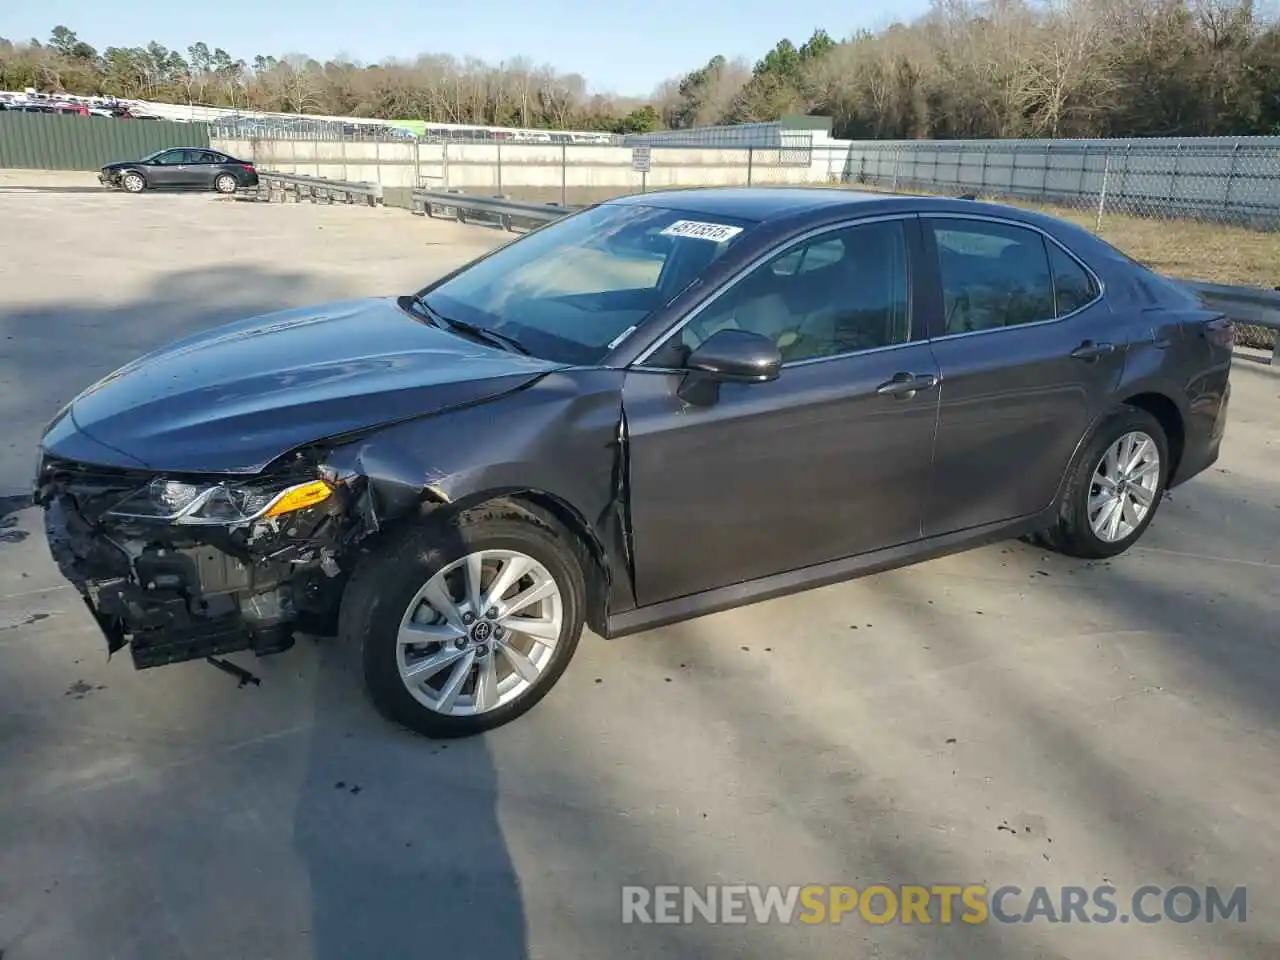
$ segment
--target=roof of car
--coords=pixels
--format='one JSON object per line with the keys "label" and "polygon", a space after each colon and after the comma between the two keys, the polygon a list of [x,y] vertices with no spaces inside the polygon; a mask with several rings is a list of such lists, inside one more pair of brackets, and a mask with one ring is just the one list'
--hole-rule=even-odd
{"label": "roof of car", "polygon": [[762,221],[811,210],[899,198],[895,195],[816,187],[711,187],[648,192],[617,198],[613,203],[639,204],[675,209],[702,214],[734,217],[749,220]]}
{"label": "roof of car", "polygon": [[833,187],[713,187],[658,191],[615,198],[608,203],[649,205],[700,215],[730,217],[742,220],[761,222],[813,214],[838,216],[842,213],[877,206],[896,211],[915,210],[938,213],[953,212],[968,212],[1006,215],[1033,222],[1041,222],[1047,219],[1030,212],[964,198],[936,197],[880,192],[869,192]]}

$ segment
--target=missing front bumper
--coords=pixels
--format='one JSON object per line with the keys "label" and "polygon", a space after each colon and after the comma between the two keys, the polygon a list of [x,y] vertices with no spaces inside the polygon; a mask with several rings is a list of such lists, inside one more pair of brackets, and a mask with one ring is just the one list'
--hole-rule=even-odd
{"label": "missing front bumper", "polygon": [[[135,668],[142,669],[248,650],[260,655],[279,652],[293,645],[292,630],[287,622],[250,621],[239,608],[219,616],[192,615],[190,598],[174,592],[147,591],[128,580],[90,581],[85,599],[107,639],[109,650],[118,650],[127,641]],[[277,594],[250,596],[249,602],[274,599],[278,607]]]}
{"label": "missing front bumper", "polygon": [[285,581],[293,571],[286,566],[252,568],[239,559],[205,544],[176,549],[151,545],[131,555],[125,547],[92,530],[74,510],[59,498],[46,505],[45,524],[50,550],[63,575],[76,587],[103,635],[111,655],[128,645],[135,668],[141,669],[249,650],[261,655],[283,651],[293,645],[293,584]]}

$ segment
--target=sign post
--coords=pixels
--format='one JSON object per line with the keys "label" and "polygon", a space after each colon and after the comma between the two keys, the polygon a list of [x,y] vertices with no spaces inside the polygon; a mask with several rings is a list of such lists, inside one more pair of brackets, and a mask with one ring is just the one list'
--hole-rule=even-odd
{"label": "sign post", "polygon": [[632,147],[632,170],[641,173],[641,193],[647,192],[647,174],[651,168],[651,147]]}

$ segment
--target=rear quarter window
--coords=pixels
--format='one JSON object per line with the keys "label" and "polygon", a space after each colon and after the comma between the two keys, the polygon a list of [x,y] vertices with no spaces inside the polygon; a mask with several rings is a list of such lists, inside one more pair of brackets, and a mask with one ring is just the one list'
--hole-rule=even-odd
{"label": "rear quarter window", "polygon": [[1090,273],[1076,260],[1055,243],[1047,243],[1056,307],[1056,315],[1060,317],[1085,307],[1099,296],[1097,285]]}

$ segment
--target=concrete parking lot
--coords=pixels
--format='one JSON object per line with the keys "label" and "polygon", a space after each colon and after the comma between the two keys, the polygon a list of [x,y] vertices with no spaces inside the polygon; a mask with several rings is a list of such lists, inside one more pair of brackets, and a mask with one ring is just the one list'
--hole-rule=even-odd
{"label": "concrete parking lot", "polygon": [[[427,221],[396,210],[241,203],[207,196],[105,194],[83,175],[0,174],[0,948],[3,959],[488,958],[1008,958],[1274,958],[1280,954],[1280,817],[1280,372],[1245,356],[1236,363],[1231,424],[1220,464],[1167,500],[1141,546],[1109,563],[1082,564],[1013,542],[612,642],[588,637],[558,688],[527,717],[484,738],[446,744],[423,740],[381,721],[365,702],[350,651],[309,639],[277,658],[235,657],[262,677],[250,688],[200,662],[137,674],[124,655],[110,661],[77,597],[52,568],[36,513],[24,501],[40,426],[78,390],[145,349],[220,320],[328,298],[407,291],[505,238],[494,231]],[[1023,914],[1034,888],[1115,886],[1121,915],[1140,886],[1247,889],[1247,916],[1226,921],[965,923],[871,924],[855,910],[838,924],[622,924],[623,884],[1018,885],[1004,911]]]}

